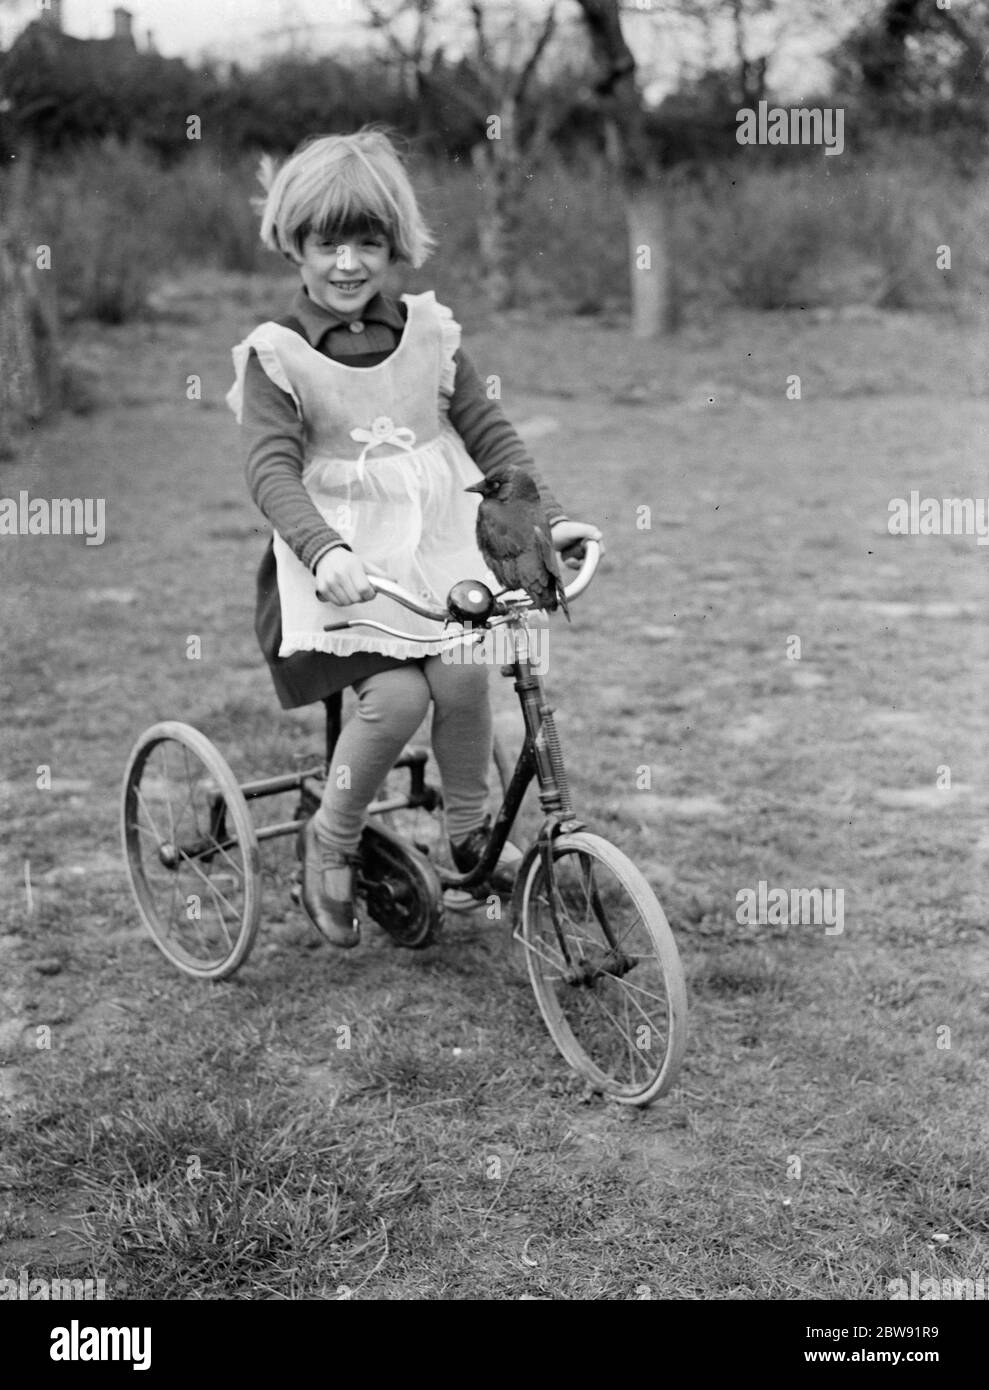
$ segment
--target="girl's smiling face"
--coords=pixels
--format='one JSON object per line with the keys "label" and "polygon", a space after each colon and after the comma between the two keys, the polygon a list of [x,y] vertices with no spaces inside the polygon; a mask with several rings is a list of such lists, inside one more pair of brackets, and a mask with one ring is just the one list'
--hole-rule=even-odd
{"label": "girl's smiling face", "polygon": [[372,228],[357,231],[347,229],[338,234],[310,229],[301,244],[300,274],[304,285],[313,303],[355,321],[373,297],[383,288],[392,259],[392,248],[386,235]]}

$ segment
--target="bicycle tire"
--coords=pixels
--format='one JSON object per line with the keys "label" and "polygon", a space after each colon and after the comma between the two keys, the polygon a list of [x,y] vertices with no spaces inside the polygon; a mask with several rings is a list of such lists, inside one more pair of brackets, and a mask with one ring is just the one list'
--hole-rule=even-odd
{"label": "bicycle tire", "polygon": [[[519,907],[513,936],[523,945],[530,981],[550,1037],[569,1065],[599,1090],[620,1103],[643,1107],[668,1091],[677,1075],[687,1042],[687,1005],[685,981],[676,943],[663,910],[648,882],[624,852],[599,836],[581,830],[553,840],[553,884],[549,884],[540,852],[528,855],[516,899]],[[631,909],[632,917],[621,923],[619,910]]]}
{"label": "bicycle tire", "polygon": [[[261,870],[258,842],[245,798],[227,762],[206,736],[188,724],[168,720],[145,729],[133,747],[124,773],[121,818],[122,843],[129,879],[143,923],[159,949],[173,965],[194,978],[215,980],[231,976],[247,959],[258,929],[261,905]],[[175,800],[170,797],[169,757],[175,769],[180,761],[185,784]],[[194,759],[201,771],[196,774],[189,760]]]}

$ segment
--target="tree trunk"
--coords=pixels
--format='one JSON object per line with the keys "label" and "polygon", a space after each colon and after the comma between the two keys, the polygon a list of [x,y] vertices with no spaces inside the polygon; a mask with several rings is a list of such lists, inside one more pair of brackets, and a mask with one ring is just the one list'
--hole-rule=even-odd
{"label": "tree trunk", "polygon": [[622,34],[617,0],[578,0],[584,13],[595,54],[605,74],[596,88],[605,117],[607,155],[621,182],[629,241],[633,336],[644,339],[674,331],[679,319],[669,242],[672,207],[667,196],[660,165],[645,128],[645,112],[635,79],[635,62]]}
{"label": "tree trunk", "polygon": [[481,187],[481,209],[478,220],[478,237],[484,293],[490,308],[500,311],[514,306],[517,290],[516,257],[521,201],[524,191],[521,152],[518,147],[514,105],[510,99],[503,99],[499,113],[501,125],[499,138],[486,140],[474,146],[471,153],[472,162]]}
{"label": "tree trunk", "polygon": [[25,255],[24,250],[4,227],[0,227],[0,448],[8,447],[13,436],[27,425],[49,417],[58,407],[60,375],[57,354],[57,335],[53,292],[49,285],[45,291],[39,283],[43,275],[50,277],[50,272],[35,271]]}
{"label": "tree trunk", "polygon": [[11,438],[27,425],[47,418],[56,412],[60,403],[62,379],[53,271],[37,270],[21,230],[18,210],[25,200],[26,168],[7,175],[0,200],[0,451],[9,450]]}
{"label": "tree trunk", "polygon": [[648,339],[674,330],[677,326],[676,305],[668,246],[666,198],[660,185],[642,185],[626,187],[625,208],[631,270],[632,336],[638,339]]}
{"label": "tree trunk", "polygon": [[609,117],[606,121],[606,156],[622,189],[624,216],[628,242],[630,276],[631,332],[636,339],[648,339],[675,331],[679,324],[679,302],[677,298],[672,258],[669,252],[669,231],[672,212],[660,172],[657,168],[644,176],[629,170],[622,135],[616,120]]}
{"label": "tree trunk", "polygon": [[507,237],[502,205],[493,158],[483,144],[472,147],[471,155],[480,190],[480,209],[477,220],[478,245],[483,293],[490,308],[498,310],[506,307],[512,298],[508,266]]}

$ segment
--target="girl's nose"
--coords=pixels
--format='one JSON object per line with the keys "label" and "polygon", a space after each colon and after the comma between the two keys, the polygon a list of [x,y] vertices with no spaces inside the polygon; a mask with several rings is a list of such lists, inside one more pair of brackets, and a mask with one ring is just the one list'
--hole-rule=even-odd
{"label": "girl's nose", "polygon": [[358,248],[356,243],[341,243],[336,250],[336,267],[340,270],[351,270],[357,267],[358,261]]}

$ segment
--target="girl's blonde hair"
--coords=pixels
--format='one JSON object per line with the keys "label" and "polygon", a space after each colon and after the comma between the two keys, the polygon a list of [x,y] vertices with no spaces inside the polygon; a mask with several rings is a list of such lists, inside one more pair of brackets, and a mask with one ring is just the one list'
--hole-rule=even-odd
{"label": "girl's blonde hair", "polygon": [[395,256],[417,268],[426,260],[435,242],[421,215],[414,192],[398,154],[388,136],[377,128],[365,127],[353,134],[312,137],[301,145],[278,170],[269,156],[263,157],[258,174],[267,196],[253,201],[261,213],[260,236],[265,245],[294,259],[302,254],[302,244],[310,230],[334,234],[354,231],[365,226],[378,227],[388,238]]}

